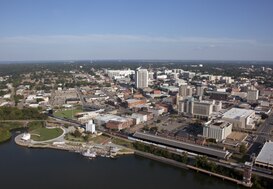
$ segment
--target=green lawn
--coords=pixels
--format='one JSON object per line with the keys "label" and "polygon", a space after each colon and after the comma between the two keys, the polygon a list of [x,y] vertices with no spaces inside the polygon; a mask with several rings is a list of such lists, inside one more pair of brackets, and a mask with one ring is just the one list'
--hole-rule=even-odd
{"label": "green lawn", "polygon": [[63,130],[59,128],[48,129],[46,128],[40,128],[33,130],[29,133],[31,133],[31,139],[35,141],[43,141],[53,139],[59,136],[63,133]]}
{"label": "green lawn", "polygon": [[53,115],[57,117],[61,117],[70,119],[74,118],[75,114],[83,111],[81,110],[83,109],[72,109],[74,110],[70,109],[72,110],[63,110],[55,112],[54,113]]}
{"label": "green lawn", "polygon": [[78,142],[84,142],[85,140],[82,136],[80,137],[76,137],[71,134],[71,133],[69,133],[65,135],[65,139],[69,141]]}
{"label": "green lawn", "polygon": [[29,122],[28,125],[28,130],[29,132],[43,127],[44,123],[40,121],[32,121],[34,122]]}

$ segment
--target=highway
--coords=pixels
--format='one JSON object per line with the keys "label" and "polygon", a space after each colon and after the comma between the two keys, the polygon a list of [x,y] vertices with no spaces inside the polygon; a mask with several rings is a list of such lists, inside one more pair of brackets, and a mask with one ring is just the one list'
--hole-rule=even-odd
{"label": "highway", "polygon": [[[76,91],[78,95],[78,97],[79,97],[82,104],[82,106],[88,105],[87,104],[82,94],[80,87],[76,86],[75,89],[76,87]],[[74,81],[77,81],[75,82],[79,81],[76,76],[77,75],[73,74]]]}

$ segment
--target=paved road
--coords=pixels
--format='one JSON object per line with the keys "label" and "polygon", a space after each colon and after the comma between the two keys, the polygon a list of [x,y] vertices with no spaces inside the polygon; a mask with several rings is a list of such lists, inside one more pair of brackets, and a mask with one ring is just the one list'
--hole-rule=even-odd
{"label": "paved road", "polygon": [[53,87],[51,94],[49,102],[49,104],[53,106],[54,104],[55,93],[55,89]]}
{"label": "paved road", "polygon": [[[77,91],[78,97],[79,97],[82,104],[82,106],[88,105],[87,104],[81,91],[80,87],[77,86],[76,89],[76,93]],[[76,74],[73,74],[73,77],[76,82],[79,81],[76,76]]]}
{"label": "paved road", "polygon": [[48,116],[56,120],[69,123],[75,126],[82,126],[82,124],[77,121],[64,118],[53,116],[55,115],[50,115]]}
{"label": "paved road", "polygon": [[81,102],[83,106],[86,105],[86,102],[79,87],[76,87],[76,91],[78,95],[78,97],[79,97]]}
{"label": "paved road", "polygon": [[[262,146],[265,142],[265,141],[270,139],[270,135],[258,135],[256,139],[253,143],[253,144],[248,151],[248,154],[251,155],[254,153],[257,156],[260,151]],[[272,130],[273,126],[273,114],[270,114],[269,119],[268,117],[262,125],[260,125],[260,126],[257,130],[258,133],[266,133],[270,134]]]}

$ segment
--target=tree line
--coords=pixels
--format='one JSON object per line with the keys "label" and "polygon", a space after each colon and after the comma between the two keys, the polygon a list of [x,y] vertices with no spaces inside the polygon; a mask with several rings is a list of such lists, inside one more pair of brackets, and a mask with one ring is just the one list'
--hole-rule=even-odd
{"label": "tree line", "polygon": [[31,108],[17,109],[19,108],[13,107],[1,107],[0,110],[0,120],[31,120],[29,119],[36,120],[45,120],[47,117],[48,116],[44,114],[39,111],[39,109]]}

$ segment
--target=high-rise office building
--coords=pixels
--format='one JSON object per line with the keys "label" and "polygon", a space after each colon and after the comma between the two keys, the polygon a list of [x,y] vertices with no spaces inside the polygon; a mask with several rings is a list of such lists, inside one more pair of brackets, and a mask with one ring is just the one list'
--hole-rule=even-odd
{"label": "high-rise office building", "polygon": [[179,86],[179,96],[184,97],[188,96],[187,95],[187,89],[188,85],[186,83]]}
{"label": "high-rise office building", "polygon": [[148,71],[147,69],[137,69],[136,71],[136,75],[135,79],[136,87],[139,88],[144,88],[148,87],[148,80],[149,76]]}
{"label": "high-rise office building", "polygon": [[197,86],[196,90],[196,94],[199,96],[203,96],[204,95],[204,91],[205,87],[203,86]]}
{"label": "high-rise office building", "polygon": [[192,87],[185,83],[184,83],[180,85],[179,88],[179,96],[182,97],[191,97],[193,92],[193,87]]}
{"label": "high-rise office building", "polygon": [[247,95],[247,102],[248,102],[252,103],[257,101],[259,96],[259,91],[254,89],[255,90],[248,90]]}
{"label": "high-rise office building", "polygon": [[212,120],[204,124],[203,129],[203,136],[207,138],[212,138],[218,140],[216,141],[221,141],[225,139],[226,139],[227,136],[231,134],[232,130],[232,124],[223,120]]}

